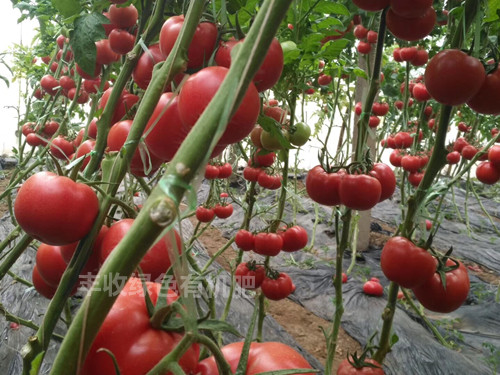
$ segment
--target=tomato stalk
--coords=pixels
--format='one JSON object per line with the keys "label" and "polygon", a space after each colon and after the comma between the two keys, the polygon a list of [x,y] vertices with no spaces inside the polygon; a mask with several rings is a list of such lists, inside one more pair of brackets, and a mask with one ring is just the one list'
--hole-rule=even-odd
{"label": "tomato stalk", "polygon": [[190,332],[186,332],[181,340],[174,349],[155,365],[155,367],[149,371],[146,375],[162,375],[166,373],[170,370],[176,375],[184,373],[178,364],[178,362],[182,356],[191,346],[195,342],[196,336]]}
{"label": "tomato stalk", "polygon": [[4,261],[0,265],[0,281],[5,276],[13,265],[26,249],[30,245],[33,240],[33,238],[27,234],[24,234],[17,243],[10,251],[5,257]]}
{"label": "tomato stalk", "polygon": [[2,253],[5,248],[14,240],[21,234],[21,228],[18,224],[0,243],[0,253]]}
{"label": "tomato stalk", "polygon": [[[129,277],[148,249],[163,230],[172,224],[177,214],[178,206],[190,182],[194,178],[215,145],[216,140],[221,136],[228,118],[240,102],[250,81],[262,62],[274,35],[289,6],[290,1],[275,2],[267,0],[262,6],[220,89],[178,151],[170,164],[164,177],[155,188],[128,233],[115,249],[101,269],[92,289],[86,297],[69,330],[54,363],[51,374],[60,374],[75,373],[81,364],[101,324],[114,302],[122,286],[117,286],[112,291],[115,295],[103,291],[103,275],[120,275]],[[178,54],[181,39],[186,47],[190,40],[186,34],[188,26],[192,37],[203,8],[203,2],[193,1],[174,49],[161,69],[155,73],[134,121],[145,118],[141,111],[145,105],[153,107],[157,102],[146,104],[148,93],[153,90],[160,96],[164,86],[166,76],[174,77],[170,65]]]}

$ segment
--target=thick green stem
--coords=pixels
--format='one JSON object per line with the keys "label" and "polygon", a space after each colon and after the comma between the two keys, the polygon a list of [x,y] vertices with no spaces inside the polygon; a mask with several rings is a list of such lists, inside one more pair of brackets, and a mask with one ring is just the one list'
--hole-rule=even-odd
{"label": "thick green stem", "polygon": [[30,235],[25,234],[8,254],[0,265],[0,281],[6,275],[13,265],[31,243],[33,239]]}
{"label": "thick green stem", "polygon": [[161,375],[166,374],[173,364],[177,364],[180,359],[184,353],[188,350],[195,341],[196,337],[191,333],[187,331],[183,337],[176,347],[159,362],[157,363],[155,367],[148,372],[147,375]]}

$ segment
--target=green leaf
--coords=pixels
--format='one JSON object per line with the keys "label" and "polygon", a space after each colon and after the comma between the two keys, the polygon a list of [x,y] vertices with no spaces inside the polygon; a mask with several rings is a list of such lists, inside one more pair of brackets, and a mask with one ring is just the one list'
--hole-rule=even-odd
{"label": "green leaf", "polygon": [[281,45],[283,50],[284,58],[284,65],[286,65],[297,60],[297,59],[300,55],[301,52],[293,41],[285,41],[281,43]]}
{"label": "green leaf", "polygon": [[74,22],[74,28],[70,33],[70,44],[73,51],[75,60],[82,69],[84,71],[89,74],[93,74],[94,72],[96,61],[96,49],[95,42],[105,38],[105,31],[102,25],[110,22],[104,15],[97,13],[91,13],[78,17]]}
{"label": "green leaf", "polygon": [[318,12],[328,14],[338,14],[342,15],[349,16],[350,14],[349,10],[343,5],[337,2],[337,3],[332,2],[328,0],[322,0],[317,6],[316,4],[315,11]]}
{"label": "green leaf", "polygon": [[79,13],[81,9],[80,1],[76,0],[51,0],[52,4],[61,14],[64,18],[68,18]]}
{"label": "green leaf", "polygon": [[396,344],[399,340],[399,336],[398,335],[394,333],[391,337],[390,342],[390,347],[391,347]]}
{"label": "green leaf", "polygon": [[317,25],[316,25],[318,29],[327,29],[332,26],[343,26],[342,22],[336,18],[332,17],[327,17],[329,18],[326,18],[317,23]]}
{"label": "green leaf", "polygon": [[228,332],[234,335],[239,337],[243,337],[236,329],[235,327],[234,327],[230,324],[226,322],[217,320],[208,320],[201,322],[198,326],[199,329],[203,329],[207,330],[223,332]]}
{"label": "green leaf", "polygon": [[354,68],[353,71],[354,74],[359,77],[366,79],[368,79],[368,75],[367,74],[363,69],[359,68]]}
{"label": "green leaf", "polygon": [[30,364],[31,366],[30,375],[38,375],[44,357],[45,351],[43,351],[37,355],[32,361]]}
{"label": "green leaf", "polygon": [[326,60],[331,60],[335,59],[340,56],[340,54],[347,46],[350,42],[349,40],[345,39],[339,39],[335,40],[332,40],[326,43],[325,43],[321,49],[321,53],[322,57]]}
{"label": "green leaf", "polygon": [[8,88],[9,86],[9,81],[6,77],[2,76],[0,76],[0,79],[4,81],[7,86]]}
{"label": "green leaf", "polygon": [[488,4],[487,9],[486,16],[484,20],[486,22],[492,22],[499,19],[500,5],[500,0],[488,0]]}
{"label": "green leaf", "polygon": [[288,140],[283,134],[281,130],[280,131],[281,126],[276,120],[270,117],[264,115],[260,115],[258,119],[258,124],[267,132],[271,133],[272,137],[276,138],[279,142],[282,147],[286,149],[291,149],[293,147]]}

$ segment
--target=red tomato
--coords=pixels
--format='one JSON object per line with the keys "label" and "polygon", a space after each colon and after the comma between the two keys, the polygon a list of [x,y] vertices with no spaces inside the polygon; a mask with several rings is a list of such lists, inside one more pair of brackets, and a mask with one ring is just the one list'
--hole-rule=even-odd
{"label": "red tomato", "polygon": [[205,171],[204,176],[206,179],[217,179],[219,176],[219,168],[216,166],[211,164],[207,164],[206,167]]}
{"label": "red tomato", "polygon": [[390,8],[389,9],[386,17],[387,29],[397,38],[407,41],[415,41],[423,38],[431,33],[435,25],[437,16],[435,11],[432,7],[428,7],[423,15],[419,17],[411,18],[402,17],[398,15]]}
{"label": "red tomato", "polygon": [[410,18],[414,18],[423,16],[429,7],[433,6],[433,0],[390,0],[390,6],[393,12],[398,15],[402,17]]}
{"label": "red tomato", "polygon": [[249,165],[251,164],[256,166],[257,167],[270,167],[274,162],[276,158],[276,154],[273,152],[268,152],[265,150],[261,149],[257,149],[252,156],[251,163],[249,161]]}
{"label": "red tomato", "polygon": [[465,138],[461,137],[458,137],[460,138],[457,138],[453,146],[453,151],[457,151],[461,153],[464,147],[470,144],[468,142]]}
{"label": "red tomato", "polygon": [[69,160],[69,156],[74,153],[74,147],[72,143],[67,140],[64,136],[59,136],[51,141],[50,151],[53,156],[58,159],[65,160]]}
{"label": "red tomato", "polygon": [[138,19],[138,12],[134,5],[132,4],[128,6],[124,7],[118,7],[114,4],[109,7],[109,18],[111,23],[122,29],[126,29],[135,25]]}
{"label": "red tomato", "polygon": [[341,200],[339,194],[340,182],[345,173],[344,171],[341,171],[333,173],[328,173],[319,165],[309,171],[306,178],[306,190],[310,198],[317,203],[329,206],[333,206],[341,204]]}
{"label": "red tomato", "polygon": [[134,46],[135,42],[135,36],[129,33],[128,31],[120,29],[115,29],[110,32],[108,39],[109,39],[109,45],[112,51],[120,55],[126,54],[132,50]]}
{"label": "red tomato", "polygon": [[385,375],[384,371],[379,363],[373,359],[368,358],[363,361],[379,367],[370,367],[368,366],[357,368],[351,364],[346,357],[340,364],[337,370],[337,375]]}
{"label": "red tomato", "polygon": [[372,30],[369,30],[366,37],[368,43],[373,44],[377,43],[378,35],[378,33]]}
{"label": "red tomato", "polygon": [[431,99],[431,97],[427,90],[425,85],[422,83],[417,83],[413,88],[412,93],[414,98],[418,101],[426,101],[430,99]]}
{"label": "red tomato", "polygon": [[97,78],[101,72],[102,68],[102,66],[96,63],[93,73],[90,73],[83,70],[78,64],[79,63],[75,63],[76,70],[77,72],[82,78],[87,79],[92,79],[92,80]]}
{"label": "red tomato", "polygon": [[405,288],[414,288],[426,282],[436,272],[436,262],[433,256],[427,251],[417,246],[405,237],[393,237],[387,241],[383,248],[381,255],[381,267],[384,274],[388,279],[397,283]]}
{"label": "red tomato", "polygon": [[490,161],[483,161],[477,166],[476,171],[476,176],[479,181],[485,184],[492,185],[496,183],[500,180],[500,170],[495,167]]}
{"label": "red tomato", "polygon": [[258,254],[268,256],[276,256],[281,251],[283,244],[283,239],[279,234],[275,233],[269,233],[261,232],[254,236],[254,251]]}
{"label": "red tomato", "polygon": [[[80,90],[79,94],[76,101],[80,104],[83,104],[89,101],[89,96],[87,92],[83,90]],[[71,100],[73,100],[76,94],[76,88],[69,89],[67,97]]]}
{"label": "red tomato", "polygon": [[467,101],[468,106],[475,111],[482,114],[495,115],[500,114],[500,69],[496,69],[496,70],[488,74],[479,90],[472,98]]}
{"label": "red tomato", "polygon": [[[97,93],[101,83],[101,81],[98,77],[98,79],[84,79],[83,84],[84,90],[88,92],[89,93]],[[109,88],[109,84],[107,81],[104,86],[104,91],[108,89]]]}
{"label": "red tomato", "polygon": [[376,128],[380,123],[380,118],[376,116],[370,116],[368,125],[369,125],[370,128]]}
{"label": "red tomato", "polygon": [[227,218],[231,216],[233,212],[233,208],[232,204],[216,204],[214,208],[213,207],[216,216],[223,219]]}
{"label": "red tomato", "polygon": [[449,153],[446,156],[448,164],[457,164],[460,160],[461,155],[460,154],[458,151],[453,151]]}
{"label": "red tomato", "polygon": [[332,76],[323,74],[321,74],[318,78],[318,84],[322,86],[326,86],[330,84],[332,81]]}
{"label": "red tomato", "polygon": [[390,5],[389,4],[390,0],[353,0],[352,2],[358,7],[361,9],[368,11],[379,11],[385,8]]}
{"label": "red tomato", "polygon": [[421,168],[420,161],[420,157],[415,155],[411,155],[410,154],[403,156],[401,160],[401,166],[405,171],[412,172],[416,172]]}
{"label": "red tomato", "polygon": [[[184,84],[179,96],[179,114],[184,125],[190,128],[194,125],[206,107],[218,90],[228,71],[227,68],[214,66],[205,68],[190,76]],[[260,108],[260,102],[259,95],[254,85],[251,83],[241,103],[235,113],[231,118],[218,144],[228,144],[238,142],[247,136],[251,131],[256,123]]]}
{"label": "red tomato", "polygon": [[377,296],[382,296],[383,294],[383,287],[379,282],[370,280],[370,281],[365,282],[363,286],[363,292],[368,295]]}
{"label": "red tomato", "polygon": [[25,137],[26,136],[29,134],[34,133],[35,130],[34,129],[35,123],[33,122],[28,122],[22,125],[22,133]]}
{"label": "red tomato", "polygon": [[[187,53],[188,61],[187,68],[200,68],[209,60],[215,47],[218,33],[217,27],[214,23],[206,22],[202,22],[197,27]],[[173,16],[166,20],[161,29],[159,42],[161,51],[165,59],[169,55],[179,34],[184,21],[184,16]]]}
{"label": "red tomato", "polygon": [[230,163],[226,163],[218,167],[219,171],[219,175],[218,178],[223,179],[229,178],[232,174],[233,170],[232,166]]}
{"label": "red tomato", "polygon": [[58,80],[51,75],[45,75],[41,78],[40,83],[40,85],[44,91],[45,92],[52,96],[56,94],[59,88],[59,84]]}
{"label": "red tomato", "polygon": [[466,145],[462,148],[461,153],[462,157],[467,160],[470,160],[477,154],[478,150],[475,146],[469,144],[467,145]]}
{"label": "red tomato", "polygon": [[394,137],[394,141],[396,148],[407,148],[412,146],[413,142],[413,137],[409,134],[411,133],[401,131],[397,133]]}
{"label": "red tomato", "polygon": [[391,164],[396,167],[401,167],[402,158],[403,156],[400,149],[396,149],[392,151],[389,158]]}
{"label": "red tomato", "polygon": [[50,299],[53,297],[57,289],[57,286],[52,286],[50,285],[46,282],[44,280],[40,275],[35,264],[35,265],[32,272],[32,279],[33,285],[38,293],[45,297],[45,298]]}
{"label": "red tomato", "polygon": [[273,300],[280,300],[286,298],[295,291],[295,286],[292,280],[288,274],[282,272],[276,277],[278,278],[265,277],[261,285],[262,292],[266,298]]}
{"label": "red tomato", "polygon": [[434,99],[440,103],[448,105],[459,105],[468,101],[478,93],[485,80],[486,75],[484,67],[478,59],[456,49],[446,49],[435,55],[428,63],[425,72],[425,84],[429,93]]}
{"label": "red tomato", "polygon": [[89,139],[80,144],[80,145],[77,150],[75,155],[75,159],[77,159],[85,155],[86,155],[82,164],[80,168],[80,170],[84,170],[90,161],[91,156],[90,154],[94,149],[95,145],[95,141],[90,139]]}
{"label": "red tomato", "polygon": [[400,55],[402,60],[405,61],[410,61],[417,56],[417,48],[413,46],[410,47],[404,47],[400,49]]}
{"label": "red tomato", "polygon": [[374,163],[372,170],[368,173],[374,177],[380,182],[381,186],[381,195],[379,201],[380,202],[384,201],[392,196],[395,190],[396,186],[396,179],[393,171],[390,167],[383,163]]}
{"label": "red tomato", "polygon": [[413,187],[417,188],[422,180],[424,176],[424,172],[410,172],[408,176],[408,180]]}
{"label": "red tomato", "polygon": [[[282,48],[277,38],[274,38],[271,43],[263,62],[253,79],[254,84],[259,92],[264,91],[274,86],[278,81],[282,72],[284,64],[284,56]],[[243,43],[244,39],[239,41],[231,40],[227,42],[221,42],[221,44],[215,58],[217,65],[229,68],[231,63],[231,51],[237,43]]]}
{"label": "red tomato", "polygon": [[428,62],[429,56],[427,51],[423,49],[418,49],[416,55],[410,62],[412,65],[417,66],[423,66]]}
{"label": "red tomato", "polygon": [[288,228],[283,232],[280,233],[283,239],[282,250],[286,252],[294,252],[300,250],[306,246],[308,241],[308,236],[307,232],[304,227],[297,225]]}
{"label": "red tomato", "polygon": [[94,43],[96,46],[96,60],[97,64],[104,65],[108,65],[119,60],[120,55],[115,52],[111,49],[109,39],[102,39]]}
{"label": "red tomato", "polygon": [[[84,362],[82,375],[109,375],[115,372],[113,360],[107,353],[98,349],[105,348],[112,352],[119,366],[121,375],[129,375],[146,374],[166,355],[175,347],[182,338],[182,334],[154,329],[151,325],[144,297],[142,282],[136,278],[131,278],[127,283],[113,305],[102,325]],[[198,344],[193,344],[180,359],[179,364],[185,373],[193,373],[198,363],[199,349]],[[156,304],[161,286],[159,283],[153,283],[148,282],[147,286],[152,302]],[[168,304],[173,303],[177,298],[175,291],[169,290],[167,296]]]}
{"label": "red tomato", "polygon": [[371,48],[372,48],[370,43],[362,41],[359,41],[357,47],[357,51],[361,54],[368,54],[371,52]]}
{"label": "red tomato", "polygon": [[136,66],[132,74],[132,77],[135,83],[143,90],[147,89],[148,85],[151,80],[153,68],[156,63],[166,60],[162,53],[161,54],[159,43],[149,46],[148,51],[142,54],[138,61]]}
{"label": "red tomato", "polygon": [[[126,90],[123,90],[120,96],[120,98],[114,110],[113,116],[111,120],[110,125],[112,125],[119,121],[128,114],[133,105],[139,101],[139,97],[137,95],[131,94]],[[105,90],[99,102],[98,109],[104,109],[107,103],[113,89],[113,86]]]}
{"label": "red tomato", "polygon": [[341,179],[339,187],[339,196],[342,204],[349,208],[356,210],[367,210],[372,208],[379,202],[382,191],[381,184],[376,178],[369,175],[359,174],[360,175],[350,174],[346,174]]}
{"label": "red tomato", "polygon": [[388,113],[390,108],[388,103],[381,103],[375,102],[372,106],[372,111],[373,115],[378,116],[384,116]]}
{"label": "red tomato", "polygon": [[[467,298],[470,287],[469,279],[467,271],[462,263],[458,261],[459,267],[456,269],[446,273],[446,290],[442,285],[440,277],[438,273],[436,273],[424,283],[418,287],[413,289],[415,296],[424,307],[432,311],[442,313],[449,313],[459,308]],[[448,259],[445,266],[449,267],[455,265],[454,261]]]}
{"label": "red tomato", "polygon": [[[169,254],[169,250],[175,246],[180,253],[182,249],[182,242],[178,233],[174,228],[169,233],[165,234],[158,242],[151,247],[141,261],[139,265],[145,276],[149,277],[149,280],[156,280],[162,276],[168,269],[171,265]],[[101,244],[99,258],[101,264],[103,263],[130,229],[134,222],[134,219],[122,219],[112,225],[105,234]],[[176,244],[172,244],[172,233],[175,238]]]}
{"label": "red tomato", "polygon": [[30,235],[44,243],[52,245],[65,245],[82,239],[90,230],[98,213],[99,207],[97,196],[91,188],[85,184],[73,182],[70,178],[57,175],[51,172],[40,172],[33,175],[26,180],[19,190],[14,205],[14,211],[16,219],[23,230]]}
{"label": "red tomato", "polygon": [[37,250],[36,257],[36,264],[37,270],[41,278],[49,285],[55,288],[58,286],[62,276],[67,266],[61,254],[60,246],[54,246],[41,243]]}
{"label": "red tomato", "polygon": [[244,229],[241,229],[236,233],[235,238],[235,242],[238,247],[242,250],[245,251],[249,251],[254,249],[255,237],[252,233]]}
{"label": "red tomato", "polygon": [[259,185],[260,186],[267,189],[271,190],[275,190],[280,188],[282,184],[281,183],[281,176],[279,175],[272,175],[268,174],[264,169],[258,176],[257,181]]}
{"label": "red tomato", "polygon": [[259,174],[263,171],[259,168],[255,168],[247,166],[247,167],[244,168],[243,173],[243,177],[248,181],[253,182],[257,182],[258,180]]}
{"label": "red tomato", "polygon": [[[154,154],[149,151],[144,143],[139,143],[132,157],[130,164],[130,171],[133,175],[143,177],[148,176],[156,172],[163,162]],[[124,120],[114,124],[109,131],[107,139],[107,143],[109,151],[119,151],[123,146],[132,127],[133,121],[131,120]]]}
{"label": "red tomato", "polygon": [[237,267],[235,271],[235,278],[237,282],[241,287],[245,289],[252,290],[256,289],[260,287],[266,275],[264,267],[251,262],[245,263],[240,263]]}
{"label": "red tomato", "polygon": [[66,75],[60,77],[59,82],[60,86],[65,90],[69,90],[76,87],[75,81],[70,77]]}
{"label": "red tomato", "polygon": [[[262,342],[264,343],[251,342],[245,375],[256,375],[264,372],[291,369],[308,369],[312,368],[308,362],[296,351],[292,348],[280,342]],[[237,342],[222,347],[221,351],[231,368],[231,373],[236,373],[237,366],[240,360],[243,347],[243,342]],[[202,375],[219,375],[217,364],[213,356],[200,362],[195,373],[199,373]]]}
{"label": "red tomato", "polygon": [[500,146],[498,145],[493,145],[488,151],[488,160],[496,167],[494,168],[500,169]]}
{"label": "red tomato", "polygon": [[215,215],[214,209],[201,206],[196,209],[196,218],[201,222],[208,222],[212,221]]}

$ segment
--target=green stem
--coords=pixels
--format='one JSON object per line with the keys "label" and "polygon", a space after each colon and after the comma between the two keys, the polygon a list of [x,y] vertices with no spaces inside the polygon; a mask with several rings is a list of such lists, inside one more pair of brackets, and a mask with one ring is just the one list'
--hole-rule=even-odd
{"label": "green stem", "polygon": [[21,238],[17,244],[12,249],[7,255],[3,261],[0,265],[0,279],[1,281],[4,277],[10,270],[13,265],[18,259],[34,239],[30,236],[26,234],[21,237]]}
{"label": "green stem", "polygon": [[397,298],[399,287],[397,283],[391,281],[389,288],[388,296],[388,300],[385,308],[382,314],[383,325],[380,338],[379,345],[378,349],[373,357],[377,362],[382,363],[384,359],[386,354],[390,351],[390,347],[391,329],[396,307],[397,302]]}
{"label": "green stem", "polygon": [[19,225],[18,224],[0,243],[0,253],[15,239],[21,234],[21,229]]}
{"label": "green stem", "polygon": [[146,375],[162,375],[167,373],[169,369],[172,370],[172,365],[177,365],[178,367],[178,362],[182,356],[191,346],[195,342],[196,336],[189,332],[186,332],[181,340],[174,349],[155,365]]}
{"label": "green stem", "polygon": [[197,335],[196,340],[198,343],[208,348],[210,352],[214,355],[215,360],[219,369],[219,373],[223,375],[232,375],[231,369],[224,356],[217,345],[211,339],[206,336],[202,335]]}

